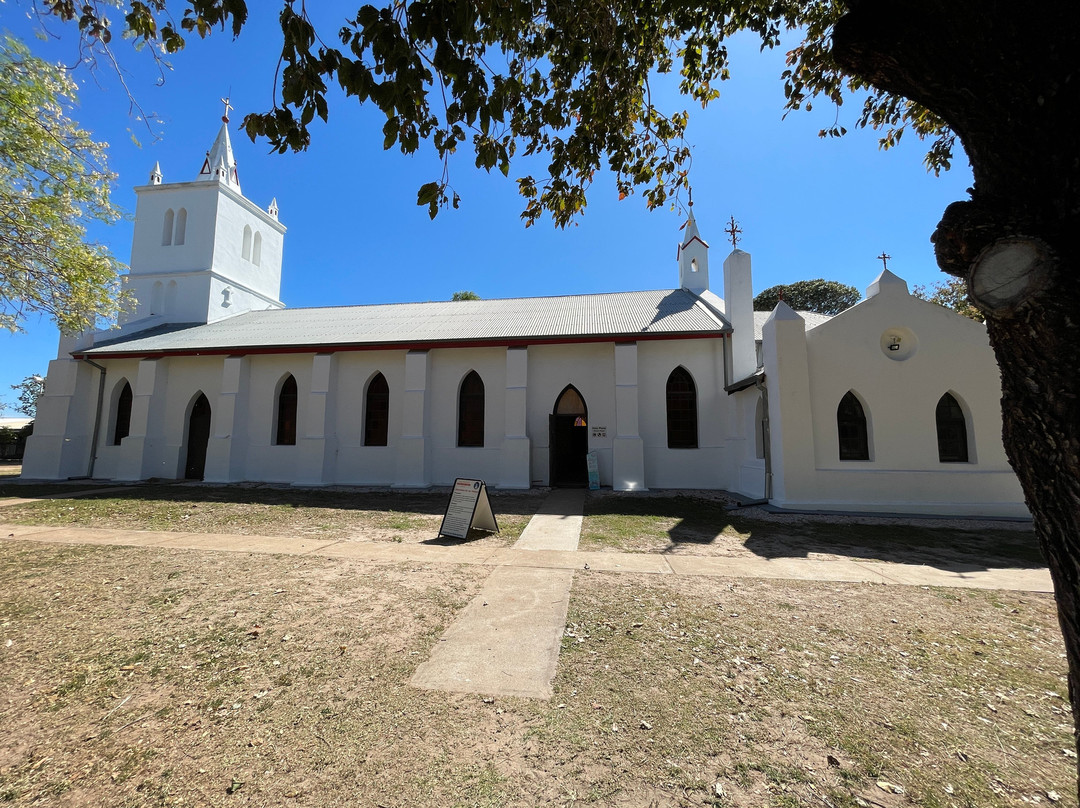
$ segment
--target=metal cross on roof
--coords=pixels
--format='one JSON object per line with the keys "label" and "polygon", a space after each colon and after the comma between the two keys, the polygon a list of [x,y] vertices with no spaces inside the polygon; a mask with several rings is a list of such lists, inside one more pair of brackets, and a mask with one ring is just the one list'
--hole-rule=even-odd
{"label": "metal cross on roof", "polygon": [[737,244],[739,240],[739,235],[743,232],[732,214],[728,227],[724,230],[728,235],[734,249],[737,248]]}
{"label": "metal cross on roof", "polygon": [[230,101],[230,96],[223,97],[219,100],[224,104],[224,115],[222,116],[222,120],[225,124],[229,122],[229,111],[234,108]]}
{"label": "metal cross on roof", "polygon": [[892,256],[887,254],[883,250],[883,253],[876,257],[883,261],[883,265],[884,269],[888,270],[887,262]]}

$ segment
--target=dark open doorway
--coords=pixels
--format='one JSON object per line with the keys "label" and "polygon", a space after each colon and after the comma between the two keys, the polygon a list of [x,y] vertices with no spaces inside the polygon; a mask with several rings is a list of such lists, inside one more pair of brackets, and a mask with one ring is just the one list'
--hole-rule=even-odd
{"label": "dark open doorway", "polygon": [[205,395],[200,393],[193,406],[189,418],[187,432],[187,449],[184,479],[202,480],[204,476],[207,451],[211,425],[211,410],[210,405]]}
{"label": "dark open doorway", "polygon": [[587,407],[582,396],[572,385],[568,385],[557,398],[553,413],[549,417],[550,485],[561,487],[585,487],[588,483],[588,474],[586,460],[588,449]]}

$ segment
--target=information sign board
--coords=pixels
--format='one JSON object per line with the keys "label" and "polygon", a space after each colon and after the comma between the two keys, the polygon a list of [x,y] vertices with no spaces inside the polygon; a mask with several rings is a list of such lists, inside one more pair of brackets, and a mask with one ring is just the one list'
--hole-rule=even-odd
{"label": "information sign board", "polygon": [[600,486],[599,480],[598,457],[596,452],[588,452],[586,456],[589,486],[589,490],[599,490]]}
{"label": "information sign board", "polygon": [[495,533],[500,532],[491,506],[484,481],[457,477],[439,531],[440,536],[464,539],[468,537],[470,529],[474,528]]}

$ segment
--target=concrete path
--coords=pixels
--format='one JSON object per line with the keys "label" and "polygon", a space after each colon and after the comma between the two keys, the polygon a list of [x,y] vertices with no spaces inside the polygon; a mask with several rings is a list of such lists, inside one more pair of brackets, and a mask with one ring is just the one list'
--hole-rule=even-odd
{"label": "concrete path", "polygon": [[514,545],[514,549],[569,551],[577,550],[583,518],[583,510],[586,493],[585,489],[555,489],[547,497]]}
{"label": "concrete path", "polygon": [[503,548],[384,543],[310,537],[304,538],[67,527],[29,526],[0,524],[0,539],[69,544],[113,545],[293,555],[310,555],[383,563],[437,563],[567,570],[582,570],[689,576],[859,582],[908,585],[925,585],[1039,592],[1053,592],[1049,571],[1044,568],[979,568],[952,570],[929,566],[853,559],[762,558],[754,556],[709,556],[601,551],[538,551]]}
{"label": "concrete path", "polygon": [[410,683],[420,688],[497,695],[550,698],[565,623],[573,572],[564,570],[512,567],[501,567],[492,573],[477,596],[452,623],[433,650],[430,659],[419,666]]}
{"label": "concrete path", "polygon": [[565,624],[574,567],[531,562],[557,554],[573,556],[578,545],[583,517],[585,490],[555,489],[550,493],[511,549],[515,552],[489,576],[481,591],[448,628],[428,661],[419,666],[410,682],[415,686],[430,689],[550,699]]}

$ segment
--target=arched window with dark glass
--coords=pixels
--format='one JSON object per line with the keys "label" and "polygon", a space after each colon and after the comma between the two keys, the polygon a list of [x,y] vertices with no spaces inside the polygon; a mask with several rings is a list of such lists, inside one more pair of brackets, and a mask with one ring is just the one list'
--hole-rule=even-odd
{"label": "arched window with dark glass", "polygon": [[966,417],[956,397],[947,392],[938,401],[936,409],[936,422],[939,457],[939,462],[969,462]]}
{"label": "arched window with dark glass", "polygon": [[698,448],[697,419],[697,402],[696,387],[690,373],[681,366],[674,369],[668,377],[666,388],[667,422],[667,439],[669,448]]}
{"label": "arched window with dark glass", "polygon": [[458,421],[458,437],[457,446],[462,447],[482,447],[484,442],[485,391],[483,381],[475,371],[470,371],[463,380],[459,392]]}
{"label": "arched window with dark glass", "polygon": [[842,398],[837,411],[837,423],[839,442],[839,460],[869,460],[869,448],[867,422],[863,406],[853,392],[849,391]]}
{"label": "arched window with dark glass", "polygon": [[112,444],[117,446],[121,444],[122,439],[128,436],[130,432],[130,424],[133,396],[130,384],[125,380],[116,399]]}
{"label": "arched window with dark glass", "polygon": [[290,373],[281,384],[277,399],[276,438],[275,445],[296,445],[297,407],[298,394],[296,380]]}
{"label": "arched window with dark glass", "polygon": [[387,382],[382,373],[377,373],[369,382],[365,399],[364,426],[364,446],[386,446],[388,442],[389,390]]}

